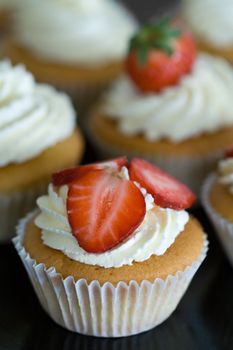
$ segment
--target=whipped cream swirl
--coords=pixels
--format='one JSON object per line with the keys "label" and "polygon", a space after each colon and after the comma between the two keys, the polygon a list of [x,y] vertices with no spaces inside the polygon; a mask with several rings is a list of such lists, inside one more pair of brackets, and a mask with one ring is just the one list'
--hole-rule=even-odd
{"label": "whipped cream swirl", "polygon": [[[136,183],[144,196],[146,204],[146,214],[142,223],[127,239],[114,248],[101,254],[88,253],[80,247],[77,240],[73,235],[68,221],[66,205],[68,186],[62,186],[56,193],[51,183],[48,189],[48,195],[43,196],[38,199],[37,203],[41,211],[35,220],[36,225],[42,230],[42,239],[45,245],[61,251],[67,256],[72,259],[86,264],[97,265],[107,268],[118,267],[125,265],[131,265],[135,261],[139,262],[147,260],[153,255],[163,255],[168,248],[173,244],[176,238],[183,230],[189,219],[189,214],[185,211],[178,211],[170,209],[164,209],[155,205],[152,196],[148,193]],[[128,170],[123,166],[121,174],[124,178],[128,178]]]}
{"label": "whipped cream swirl", "polygon": [[138,90],[135,84],[126,76],[119,78],[112,87],[104,100],[103,109],[106,117],[117,120],[120,130],[125,134],[130,136],[141,133],[150,141],[166,138],[174,142],[179,142],[198,135],[205,132],[212,132],[228,125],[233,125],[233,113],[232,109],[233,93],[233,69],[227,62],[219,58],[212,57],[206,54],[200,54],[197,58],[192,72],[182,78],[178,85],[170,87],[159,93],[144,94]]}
{"label": "whipped cream swirl", "polygon": [[231,157],[219,161],[218,165],[219,181],[221,184],[226,185],[229,189],[230,193],[232,193],[233,195],[233,157]]}
{"label": "whipped cream swirl", "polygon": [[221,47],[233,46],[233,0],[183,0],[182,14],[183,18],[187,23],[193,32],[201,39],[211,43],[216,46]]}
{"label": "whipped cream swirl", "polygon": [[32,75],[26,71],[24,67],[20,65],[14,67],[7,61],[1,61],[0,64],[0,167],[12,163],[19,163],[36,156],[46,149],[69,136],[75,128],[75,112],[70,101],[69,97],[62,93],[58,93],[54,88],[48,85],[40,84],[36,84]]}
{"label": "whipped cream swirl", "polygon": [[126,53],[129,39],[136,29],[136,22],[124,7],[120,3],[110,0],[24,0],[25,4],[17,14],[15,22],[15,34],[18,41],[38,55],[44,58],[52,61],[73,64],[81,64],[98,66],[113,61],[117,61],[122,59]]}

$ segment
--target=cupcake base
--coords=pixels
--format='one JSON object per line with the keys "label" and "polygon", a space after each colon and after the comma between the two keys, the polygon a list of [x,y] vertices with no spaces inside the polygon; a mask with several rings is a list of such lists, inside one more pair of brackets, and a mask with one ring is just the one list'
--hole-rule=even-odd
{"label": "cupcake base", "polygon": [[178,143],[173,143],[169,141],[165,140],[151,142],[146,140],[142,135],[134,136],[128,136],[123,134],[117,127],[117,123],[109,118],[103,116],[97,107],[90,115],[86,125],[87,132],[91,141],[92,141],[99,158],[103,159],[115,157],[121,155],[126,155],[130,158],[135,157],[141,157],[159,166],[176,177],[190,187],[194,192],[199,193],[202,184],[207,174],[214,169],[217,161],[221,157],[224,150],[232,144],[233,134],[233,127],[229,127],[220,131],[210,134],[204,134],[198,137]]}
{"label": "cupcake base", "polygon": [[25,162],[11,164],[0,168],[0,193],[5,195],[30,189],[35,185],[43,181],[49,181],[53,172],[64,168],[72,166],[80,162],[84,149],[84,140],[79,130],[77,128],[70,136],[47,149],[37,156]]}
{"label": "cupcake base", "polygon": [[232,209],[233,205],[233,195],[229,193],[228,188],[218,183],[216,174],[211,174],[206,180],[203,186],[202,191],[202,203],[210,220],[214,227],[224,250],[232,266],[233,266],[233,213]]}
{"label": "cupcake base", "polygon": [[[207,246],[207,241],[198,223],[194,220],[190,219],[190,225],[197,228],[193,230],[199,238],[199,247],[195,251],[195,257],[184,259],[180,270],[166,276],[166,272],[162,274],[163,278],[154,272],[154,277],[147,279],[145,273],[145,262],[116,269],[105,269],[98,267],[86,265],[87,269],[95,271],[92,279],[79,278],[72,275],[60,274],[60,268],[65,267],[66,263],[62,264],[58,270],[53,265],[49,266],[43,263],[43,254],[39,247],[33,252],[27,250],[28,237],[34,236],[37,229],[33,223],[35,213],[31,213],[28,217],[22,220],[17,231],[17,236],[14,240],[15,246],[24,264],[42,306],[55,322],[68,329],[83,334],[104,337],[118,337],[140,333],[150,329],[164,321],[173,312],[198,268],[206,256]],[[165,254],[173,256],[173,260],[170,261],[170,268],[174,268],[171,263],[177,260],[177,248],[173,248],[178,244],[184,253],[187,245],[183,240],[186,235],[192,240],[192,235],[189,227],[186,234],[182,233],[173,245]],[[130,280],[130,275],[124,274],[124,269],[137,270],[137,274],[143,266],[140,278]],[[118,278],[111,280],[111,270],[115,270]],[[53,254],[63,254],[41,244]],[[107,276],[98,278],[101,274],[100,270],[107,270]],[[164,257],[154,257],[147,260],[159,259]],[[36,251],[36,259],[32,257]],[[77,273],[81,273],[78,268],[76,268]],[[76,265],[81,263],[72,262]]]}
{"label": "cupcake base", "polygon": [[48,184],[47,182],[41,182],[34,186],[33,188],[29,188],[23,192],[17,192],[6,195],[0,193],[0,243],[8,243],[15,233],[15,227],[19,219],[34,208],[35,208],[36,204],[36,200],[39,196],[45,192]]}
{"label": "cupcake base", "polygon": [[225,59],[231,63],[233,63],[233,47],[220,47],[214,46],[209,43],[208,43],[205,41],[198,40],[198,47],[199,51],[203,51],[215,56],[221,57]]}
{"label": "cupcake base", "polygon": [[26,162],[18,164],[13,164],[0,168],[0,242],[6,242],[10,240],[14,233],[15,226],[20,217],[21,217],[36,206],[36,198],[44,193],[51,177],[51,173],[62,168],[73,166],[80,161],[83,151],[83,140],[81,135],[77,129],[71,136],[43,152],[38,156]]}

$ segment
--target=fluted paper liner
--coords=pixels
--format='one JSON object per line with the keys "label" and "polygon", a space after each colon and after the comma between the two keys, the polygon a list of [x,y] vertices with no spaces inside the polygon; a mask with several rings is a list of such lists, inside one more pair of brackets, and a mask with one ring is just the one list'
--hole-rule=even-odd
{"label": "fluted paper liner", "polygon": [[233,267],[233,223],[227,220],[215,211],[210,202],[209,197],[210,191],[214,183],[218,179],[216,174],[209,175],[204,183],[201,196],[202,202],[207,214],[211,221],[215,229],[221,243],[228,257],[230,262]]}
{"label": "fluted paper liner", "polygon": [[174,155],[170,156],[141,152],[136,149],[130,152],[122,147],[113,146],[103,142],[95,135],[91,125],[87,124],[91,121],[89,119],[86,123],[86,130],[97,154],[100,159],[110,159],[124,154],[130,158],[136,157],[140,157],[153,163],[160,167],[184,183],[189,187],[198,195],[200,192],[202,184],[208,173],[210,173],[215,167],[217,162],[221,157],[224,151],[211,152],[207,155],[189,156]]}
{"label": "fluted paper liner", "polygon": [[11,240],[15,233],[15,227],[17,224],[19,219],[35,207],[36,199],[38,196],[44,193],[47,187],[47,183],[40,183],[32,188],[19,192],[15,192],[7,194],[0,193],[0,243],[5,243]]}
{"label": "fluted paper liner", "polygon": [[55,322],[72,331],[87,335],[103,337],[118,337],[136,334],[150,329],[167,319],[174,310],[187,288],[195,273],[206,256],[208,242],[205,236],[202,252],[199,257],[188,267],[183,271],[178,271],[174,276],[170,275],[164,280],[157,278],[153,283],[148,281],[144,280],[139,284],[135,281],[131,281],[127,284],[121,281],[115,286],[108,282],[100,285],[97,279],[88,284],[85,279],[81,279],[75,282],[72,276],[63,279],[61,275],[57,273],[54,267],[46,268],[44,264],[37,264],[25,250],[22,243],[26,225],[34,216],[35,212],[29,214],[26,218],[22,219],[17,229],[17,235],[13,240],[16,249],[27,271],[33,286],[42,306]]}

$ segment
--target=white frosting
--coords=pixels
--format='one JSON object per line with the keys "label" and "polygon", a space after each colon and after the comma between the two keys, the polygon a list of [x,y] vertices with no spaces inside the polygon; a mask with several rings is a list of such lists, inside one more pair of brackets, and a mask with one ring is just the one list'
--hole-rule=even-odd
{"label": "white frosting", "polygon": [[230,192],[233,194],[233,157],[231,157],[219,161],[218,165],[219,175],[219,182],[228,187]]}
{"label": "white frosting", "polygon": [[183,0],[183,6],[182,11],[183,17],[194,33],[201,39],[220,47],[229,46],[233,45],[233,0]]}
{"label": "white frosting", "polygon": [[126,53],[129,39],[134,32],[136,27],[136,22],[121,4],[111,0],[26,0],[25,4],[16,16],[15,33],[19,42],[34,52],[42,57],[56,62],[58,61],[70,64],[101,65],[111,61],[121,60]]}
{"label": "white frosting", "polygon": [[59,93],[52,87],[48,85],[36,84],[32,75],[26,71],[24,67],[20,65],[14,67],[7,61],[0,61],[0,166],[4,166],[10,163],[16,163],[24,161],[36,156],[44,150],[69,136],[75,128],[75,113],[69,98],[64,93]]}
{"label": "white frosting", "polygon": [[[56,193],[50,184],[48,190],[48,195],[42,196],[36,201],[41,211],[35,221],[37,226],[42,229],[42,237],[44,244],[52,248],[59,250],[72,259],[86,264],[102,266],[106,268],[115,267],[119,267],[123,265],[130,265],[135,261],[145,261],[153,255],[163,255],[168,248],[172,245],[176,238],[183,230],[189,218],[188,212],[161,208],[155,205],[152,196],[137,184],[144,196],[146,204],[146,214],[142,223],[133,233],[129,238],[114,248],[101,254],[88,253],[80,247],[77,240],[72,234],[67,215],[66,203],[68,187],[63,185]],[[121,177],[128,178],[128,173],[127,169],[122,167]]]}
{"label": "white frosting", "polygon": [[120,130],[127,135],[135,135],[141,133],[149,140],[153,141],[163,138],[167,138],[173,142],[179,142],[205,132],[212,132],[226,126],[233,124],[233,112],[232,108],[233,94],[233,69],[227,62],[221,59],[204,54],[200,54],[197,58],[192,73],[183,77],[178,85],[165,89],[160,93],[144,94],[139,91],[134,83],[126,76],[121,77],[115,83],[105,98],[103,108],[106,116],[117,120]]}

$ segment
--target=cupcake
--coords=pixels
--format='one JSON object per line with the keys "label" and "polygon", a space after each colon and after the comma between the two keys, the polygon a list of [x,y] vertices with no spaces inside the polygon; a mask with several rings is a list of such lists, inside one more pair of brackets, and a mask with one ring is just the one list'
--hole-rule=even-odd
{"label": "cupcake", "polygon": [[233,265],[233,193],[233,147],[225,152],[225,157],[219,161],[217,171],[209,175],[205,181],[202,191],[202,202],[205,209],[213,225],[225,251],[232,265]]}
{"label": "cupcake", "polygon": [[19,224],[14,244],[26,269],[42,306],[55,322],[68,329],[83,334],[104,337],[120,337],[139,333],[150,329],[167,319],[175,309],[195,273],[204,259],[207,251],[207,240],[200,223],[185,210],[196,200],[194,194],[184,185],[160,169],[139,158],[134,158],[129,165],[127,159],[122,157],[110,161],[63,170],[54,174],[52,183],[48,186],[48,193],[37,200],[38,209],[25,217]]}
{"label": "cupcake", "polygon": [[15,17],[15,29],[13,37],[7,39],[5,53],[14,63],[23,62],[39,81],[50,83],[71,94],[78,103],[79,108],[89,102],[122,71],[122,62],[126,53],[128,40],[136,28],[136,21],[120,3],[109,0],[94,0],[90,1],[82,0],[55,0],[27,0]]}
{"label": "cupcake", "polygon": [[87,128],[90,136],[100,157],[112,157],[123,153],[131,157],[138,155],[157,164],[181,180],[194,190],[198,192],[205,176],[212,168],[224,148],[228,147],[232,143],[233,133],[233,114],[231,106],[233,97],[233,69],[225,60],[205,54],[196,54],[194,41],[189,33],[179,24],[166,20],[143,26],[130,42],[129,54],[126,62],[126,71],[113,85],[104,98],[90,112]]}
{"label": "cupcake", "polygon": [[35,198],[47,188],[51,172],[61,168],[74,165],[80,160],[83,149],[83,140],[79,131],[75,126],[75,113],[69,98],[65,94],[57,92],[53,87],[43,84],[36,84],[32,75],[21,65],[13,66],[7,61],[0,61],[0,68],[0,228],[0,241],[9,239],[13,234],[15,225],[19,217],[35,206]]}
{"label": "cupcake", "polygon": [[232,20],[233,12],[233,4],[232,0],[225,0],[221,1],[217,0],[183,0],[181,10],[181,16],[196,36],[198,44],[200,50],[205,51],[214,55],[221,56],[233,63],[233,24]]}

